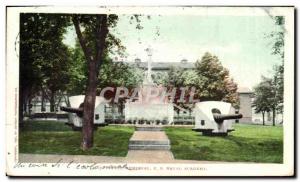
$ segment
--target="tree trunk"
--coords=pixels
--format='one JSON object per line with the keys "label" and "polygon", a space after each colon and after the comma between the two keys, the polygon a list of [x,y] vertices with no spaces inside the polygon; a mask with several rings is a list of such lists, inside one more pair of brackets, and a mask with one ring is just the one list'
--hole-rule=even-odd
{"label": "tree trunk", "polygon": [[25,95],[22,99],[23,101],[22,100],[23,113],[27,113],[27,104],[28,106],[27,100],[28,100]]}
{"label": "tree trunk", "polygon": [[29,97],[28,94],[29,96],[29,88],[24,86],[23,88],[20,84],[19,91],[19,123],[22,123],[24,118],[24,113],[27,113],[27,101]]}
{"label": "tree trunk", "polygon": [[31,102],[32,100],[31,96],[29,99],[28,97],[28,114],[31,115],[32,106]]}
{"label": "tree trunk", "polygon": [[262,112],[263,120],[263,125],[265,125],[265,112]]}
{"label": "tree trunk", "polygon": [[50,112],[55,112],[55,91],[51,91],[50,100]]}
{"label": "tree trunk", "polygon": [[45,111],[44,106],[44,97],[45,99],[44,95],[44,91],[42,91],[41,100],[41,112]]}
{"label": "tree trunk", "polygon": [[275,126],[276,112],[276,108],[273,108],[273,126]]}
{"label": "tree trunk", "polygon": [[62,99],[63,97],[63,93],[58,92],[61,94],[59,94],[57,102],[55,102],[56,108],[57,111],[59,107]]}
{"label": "tree trunk", "polygon": [[96,97],[97,79],[96,61],[90,61],[88,67],[89,72],[88,75],[88,80],[86,92],[84,101],[83,114],[83,124],[82,131],[83,137],[82,146],[83,150],[87,150],[93,146],[93,134],[94,114],[94,110]]}

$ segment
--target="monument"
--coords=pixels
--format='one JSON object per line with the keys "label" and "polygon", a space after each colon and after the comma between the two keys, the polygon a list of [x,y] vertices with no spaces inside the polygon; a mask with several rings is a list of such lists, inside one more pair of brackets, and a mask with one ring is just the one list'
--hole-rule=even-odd
{"label": "monument", "polygon": [[[140,87],[138,94],[138,99],[135,101],[128,100],[125,104],[125,121],[130,122],[137,124],[169,124],[173,123],[173,117],[174,113],[173,104],[169,102],[168,97],[162,98],[163,88],[155,84],[152,79],[151,72],[152,54],[152,50],[150,47],[146,49],[148,56],[148,62],[147,73],[144,78],[143,83]],[[154,91],[156,93],[154,97],[152,93]]]}

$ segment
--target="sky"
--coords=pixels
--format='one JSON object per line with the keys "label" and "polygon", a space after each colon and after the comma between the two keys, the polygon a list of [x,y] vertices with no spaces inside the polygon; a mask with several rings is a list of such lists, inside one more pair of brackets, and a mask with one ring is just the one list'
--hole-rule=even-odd
{"label": "sky", "polygon": [[[126,48],[126,57],[122,60],[131,61],[138,58],[146,62],[148,58],[145,49],[149,47],[153,49],[152,62],[179,62],[183,59],[187,59],[190,63],[201,59],[205,52],[209,52],[217,56],[221,62],[223,66],[229,69],[231,77],[237,82],[239,87],[248,87],[251,89],[260,82],[262,75],[267,76],[271,76],[273,66],[280,63],[278,56],[271,54],[272,40],[266,36],[278,28],[271,17],[267,16],[208,16],[186,15],[174,15],[152,16],[148,20],[147,16],[140,17],[143,29],[138,30],[134,21],[130,22],[128,15],[120,16],[117,26],[111,30],[116,36],[121,39],[122,43]],[[73,27],[69,27],[64,42],[70,46],[74,46],[76,35]],[[113,58],[120,57],[117,55],[112,55]]]}

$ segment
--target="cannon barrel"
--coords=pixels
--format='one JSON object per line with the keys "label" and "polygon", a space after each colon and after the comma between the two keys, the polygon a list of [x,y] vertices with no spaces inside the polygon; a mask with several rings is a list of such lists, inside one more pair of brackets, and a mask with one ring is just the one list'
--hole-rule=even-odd
{"label": "cannon barrel", "polygon": [[215,120],[217,123],[221,123],[225,120],[232,119],[239,119],[243,117],[243,115],[241,114],[213,114],[213,116]]}
{"label": "cannon barrel", "polygon": [[82,108],[78,108],[66,107],[62,106],[61,105],[60,110],[72,113],[76,113],[78,115],[76,116],[82,117],[83,115],[83,108],[81,107]]}

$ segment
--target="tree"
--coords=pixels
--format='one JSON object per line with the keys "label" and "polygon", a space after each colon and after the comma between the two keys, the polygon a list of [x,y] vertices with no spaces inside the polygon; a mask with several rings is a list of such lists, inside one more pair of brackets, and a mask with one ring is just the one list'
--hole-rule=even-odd
{"label": "tree", "polygon": [[277,106],[278,104],[277,108],[276,108],[279,113],[283,113],[283,103],[284,85],[284,66],[282,65],[276,65],[274,68],[274,75],[273,80],[276,93],[275,98],[276,96]]}
{"label": "tree", "polygon": [[[50,102],[50,112],[55,112],[57,108],[56,107],[56,100],[60,100],[57,98],[62,95],[64,91],[66,91],[70,76],[68,71],[71,62],[70,55],[68,48],[64,45],[60,45],[62,46],[56,47],[57,50],[49,57],[47,58],[52,61],[43,61],[43,64],[41,64],[43,67],[42,73],[43,73],[42,87],[42,91]],[[60,93],[62,94],[57,94]]]}
{"label": "tree", "polygon": [[274,66],[273,70],[274,74],[272,79],[272,83],[274,91],[273,105],[272,109],[273,117],[273,125],[275,125],[276,114],[277,112],[282,113],[283,113],[283,101],[284,81],[284,39],[285,31],[284,26],[285,20],[283,16],[275,16],[274,19],[276,27],[276,30],[272,31],[270,35],[266,36],[271,39],[272,43],[271,53],[278,56],[281,62],[280,64]]}
{"label": "tree", "polygon": [[254,88],[254,100],[252,104],[252,107],[255,107],[255,112],[258,113],[262,113],[263,121],[263,125],[265,125],[265,114],[266,112],[270,112],[272,109],[272,105],[274,92],[272,90],[272,79],[266,78],[267,77],[262,77],[262,81],[255,87]]}
{"label": "tree", "polygon": [[[41,91],[52,89],[53,92],[58,86],[60,90],[63,84],[64,86],[64,75],[66,67],[65,66],[68,62],[68,54],[67,47],[62,43],[63,35],[66,32],[65,27],[69,24],[66,16],[58,14],[22,13],[20,17],[20,87],[19,91],[20,97],[19,111],[20,115],[19,120],[22,122],[24,110],[26,113],[26,105],[30,103],[31,98]],[[51,107],[53,110],[53,101]]]}
{"label": "tree", "polygon": [[[183,87],[182,76],[184,70],[183,69],[179,67],[171,66],[169,72],[168,70],[167,76],[168,82],[167,80],[167,85],[166,85],[168,90],[171,91],[174,89],[176,89],[176,91],[174,99],[174,103],[181,106],[181,107],[185,104],[183,103],[177,103],[177,101],[180,97],[180,90],[177,88],[182,87]],[[177,113],[178,116],[180,111],[178,107],[174,107]]]}
{"label": "tree", "polygon": [[[284,36],[285,32],[284,27],[285,20],[283,16],[276,16],[274,17],[276,28],[276,30],[271,32],[271,33],[268,37],[273,41],[272,44],[272,54],[280,56],[281,60],[283,61],[284,58]],[[282,65],[283,63],[282,61]]]}
{"label": "tree", "polygon": [[235,106],[237,106],[239,101],[237,91],[237,84],[230,78],[228,69],[224,68],[220,62],[217,56],[215,56],[207,52],[204,55],[201,60],[202,61],[198,60],[195,64],[197,74],[199,78],[197,82],[197,93],[196,93],[201,101],[213,100],[230,102]]}
{"label": "tree", "polygon": [[67,90],[68,95],[79,95],[84,94],[85,88],[86,88],[87,78],[88,73],[87,66],[83,52],[78,41],[77,40],[75,46],[72,50],[71,53],[71,57],[72,61],[68,70],[70,76],[68,85]]}
{"label": "tree", "polygon": [[190,96],[192,89],[193,86],[194,88],[196,84],[197,85],[199,77],[198,76],[197,74],[195,77],[195,72],[190,70],[184,70],[183,68],[179,67],[171,67],[168,73],[168,82],[167,86],[170,91],[174,89],[176,89],[176,93],[175,95],[174,102],[181,107],[186,108],[191,108],[189,107],[191,103],[183,103],[179,100],[182,94],[181,92],[184,91],[180,89],[183,87],[185,87],[185,89],[184,100],[188,100]]}
{"label": "tree", "polygon": [[108,58],[106,59],[105,59],[101,69],[98,77],[99,79],[98,88],[103,88],[108,86],[113,87],[123,86],[128,88],[129,89],[133,88],[142,83],[143,75],[142,70],[138,69],[140,68],[132,67],[126,63],[120,62],[114,62],[110,59]]}
{"label": "tree", "polygon": [[153,74],[153,82],[158,85],[160,85],[167,86],[168,82],[168,73],[164,72],[156,72],[154,73]]}
{"label": "tree", "polygon": [[[97,78],[99,73],[99,69],[101,65],[103,58],[104,52],[107,45],[106,40],[108,36],[109,30],[109,26],[115,24],[117,20],[117,16],[110,16],[105,14],[89,15],[81,15],[73,14],[72,19],[78,39],[84,54],[88,70],[88,75],[83,108],[83,127],[82,131],[83,135],[82,146],[83,150],[90,149],[93,145],[93,131],[94,111],[96,95],[97,83]],[[84,31],[80,30],[84,26]]]}
{"label": "tree", "polygon": [[183,80],[183,85],[186,86],[192,87],[196,87],[198,82],[199,82],[200,79],[201,81],[201,76],[199,76],[195,70],[186,70],[182,73],[181,78],[182,76],[181,80]]}
{"label": "tree", "polygon": [[233,78],[229,78],[229,76],[226,76],[224,81],[225,85],[225,95],[223,99],[221,99],[225,102],[227,102],[232,103],[234,108],[238,109],[239,107],[239,97],[237,91],[238,87],[236,83],[234,82]]}
{"label": "tree", "polygon": [[[197,74],[198,73],[194,70],[184,70],[182,74],[181,75],[181,79],[179,80],[182,80],[183,86],[188,88],[187,93],[185,98],[187,101],[190,97],[190,93],[193,91],[190,89],[195,88],[197,88],[198,84],[201,79],[201,76]],[[192,108],[194,105],[194,103],[189,103],[185,104],[183,102],[180,106],[188,110],[191,116]],[[192,96],[197,99],[198,99],[197,96]]]}
{"label": "tree", "polygon": [[[114,14],[106,15],[108,14],[83,15],[73,14],[71,18],[76,32],[77,37],[82,49],[85,59],[87,66],[88,73],[87,77],[87,81],[85,93],[85,97],[83,107],[83,131],[82,129],[83,137],[82,146],[83,150],[90,149],[93,145],[93,126],[94,110],[98,81],[98,77],[100,69],[108,53],[114,51],[113,47],[117,47],[117,52],[120,53],[125,49],[122,45],[120,40],[108,31],[116,26],[118,20],[118,16]],[[141,29],[139,18],[138,20],[139,15],[133,15],[137,22],[137,29]],[[81,30],[83,27],[83,31]]]}
{"label": "tree", "polygon": [[168,85],[174,87],[179,87],[183,86],[182,73],[183,75],[184,70],[180,67],[178,67],[172,66],[168,72]]}
{"label": "tree", "polygon": [[273,45],[272,48],[272,54],[277,55],[278,55],[281,60],[281,62],[279,65],[275,65],[274,68],[274,75],[273,80],[275,89],[275,93],[276,107],[273,111],[273,123],[275,123],[275,114],[277,110],[279,113],[283,113],[283,104],[284,84],[284,34],[285,36],[284,24],[285,20],[283,16],[276,16],[275,19],[275,24],[278,26],[279,30],[272,32],[271,37],[275,40]]}

